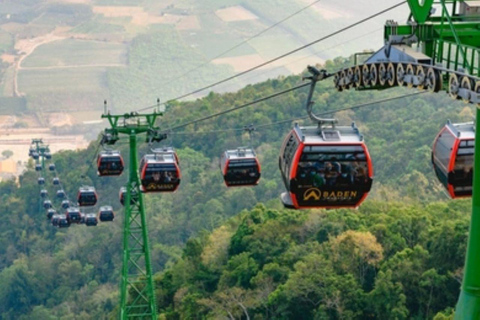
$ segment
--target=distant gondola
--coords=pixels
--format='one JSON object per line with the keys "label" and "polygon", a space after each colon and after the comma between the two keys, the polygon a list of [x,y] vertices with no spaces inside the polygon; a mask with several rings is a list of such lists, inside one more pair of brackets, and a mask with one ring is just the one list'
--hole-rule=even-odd
{"label": "distant gondola", "polygon": [[47,152],[44,152],[44,157],[49,160],[53,157],[52,156],[50,152],[49,151],[45,151]]}
{"label": "distant gondola", "polygon": [[48,209],[47,214],[47,219],[50,220],[52,219],[53,215],[57,214],[56,213],[56,211],[52,208],[50,209]]}
{"label": "distant gondola", "polygon": [[285,207],[297,209],[308,208],[354,208],[359,206],[365,199],[371,187],[373,174],[373,168],[370,156],[362,136],[354,125],[347,127],[333,126],[328,128],[310,127],[300,127],[296,124],[291,132],[287,135],[280,152],[279,165],[283,180],[287,191],[280,196]]}
{"label": "distant gondola", "polygon": [[58,226],[59,228],[63,228],[70,227],[71,222],[70,221],[65,214],[60,214],[58,220]]}
{"label": "distant gondola", "polygon": [[60,217],[60,215],[58,214],[54,214],[51,219],[51,222],[53,226],[58,226],[59,221]]}
{"label": "distant gondola", "polygon": [[31,155],[34,160],[38,160],[39,158],[39,153],[35,151],[36,152],[31,153],[33,154]]}
{"label": "distant gondola", "polygon": [[61,207],[64,209],[66,209],[70,207],[70,201],[68,200],[63,200],[61,203]]}
{"label": "distant gondola", "polygon": [[42,169],[42,165],[40,164],[36,164],[35,167],[35,171],[41,171]]}
{"label": "distant gondola", "polygon": [[112,221],[114,220],[114,215],[113,208],[110,206],[102,206],[99,211],[98,214],[98,219],[103,222]]}
{"label": "distant gondola", "polygon": [[79,208],[74,207],[70,207],[66,209],[66,215],[68,220],[72,223],[80,223],[81,219],[81,213],[79,209]]}
{"label": "distant gondola", "polygon": [[45,189],[42,189],[40,192],[40,196],[43,198],[47,197],[48,193],[49,192]]}
{"label": "distant gondola", "polygon": [[55,164],[51,163],[50,165],[49,163],[49,170],[51,171],[55,171]]}
{"label": "distant gondola", "polygon": [[220,160],[221,171],[224,178],[224,181],[227,187],[246,186],[253,186],[258,184],[261,174],[261,168],[257,157],[253,149],[249,148],[238,148],[234,150],[228,150],[223,153]]}
{"label": "distant gondola", "polygon": [[124,168],[124,162],[122,157],[119,151],[101,151],[97,158],[97,174],[100,176],[115,176],[119,175],[123,172]]}
{"label": "distant gondola", "polygon": [[148,154],[143,157],[140,163],[140,167],[141,191],[146,193],[153,192],[172,192],[176,191],[180,183],[181,175],[178,163],[178,158],[172,148],[167,150],[170,150],[166,152],[160,152],[153,154]]}
{"label": "distant gondola", "polygon": [[53,185],[59,185],[60,183],[60,181],[58,177],[54,177],[52,183],[53,181]]}
{"label": "distant gondola", "polygon": [[98,198],[94,187],[89,186],[85,186],[80,188],[77,195],[77,201],[79,206],[94,206],[97,202]]}
{"label": "distant gondola", "polygon": [[45,179],[43,177],[39,177],[37,180],[38,184],[40,185],[44,185],[45,183]]}
{"label": "distant gondola", "polygon": [[[119,193],[119,200],[122,205],[124,205],[124,200],[126,196],[127,191],[126,187],[121,187]],[[133,192],[131,196],[130,204],[133,205],[135,204],[138,198],[138,194],[137,196],[134,190],[132,190]]]}
{"label": "distant gondola", "polygon": [[62,199],[66,197],[66,194],[64,190],[62,189],[58,190],[57,190],[56,194],[57,198]]}
{"label": "distant gondola", "polygon": [[97,215],[93,213],[89,213],[85,215],[85,225],[88,226],[96,226],[98,223]]}
{"label": "distant gondola", "polygon": [[473,162],[475,138],[474,122],[453,124],[449,120],[436,137],[433,145],[432,154],[432,163],[437,177],[447,191],[451,198],[468,197],[472,195],[473,172]]}
{"label": "distant gondola", "polygon": [[43,203],[43,207],[48,210],[48,209],[52,208],[52,202],[49,200],[45,200]]}

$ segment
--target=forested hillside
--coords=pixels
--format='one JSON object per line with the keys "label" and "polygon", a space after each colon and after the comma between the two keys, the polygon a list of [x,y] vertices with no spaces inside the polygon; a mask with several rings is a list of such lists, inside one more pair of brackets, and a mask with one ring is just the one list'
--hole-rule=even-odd
{"label": "forested hillside", "polygon": [[[282,209],[278,195],[284,190],[278,170],[278,155],[281,142],[294,121],[275,123],[306,116],[304,103],[308,92],[305,88],[217,118],[174,131],[167,142],[178,150],[183,179],[176,194],[150,195],[145,196],[159,313],[166,319],[211,319],[222,317],[243,319],[431,319],[439,312],[453,307],[458,295],[468,229],[470,200],[448,200],[434,175],[430,162],[430,150],[433,139],[446,120],[467,121],[472,119],[472,107],[453,101],[441,94],[424,94],[342,112],[335,114],[342,125],[356,122],[364,135],[374,163],[375,177],[371,194],[359,210],[318,210],[294,211]],[[126,180],[126,176],[98,179],[93,161],[97,150],[97,140],[85,151],[56,153],[53,159],[67,192],[72,196],[81,185],[92,184],[98,189],[101,204],[112,204],[117,214],[115,222],[91,228],[75,225],[67,229],[53,228],[46,219],[44,210],[39,210],[39,191],[33,167],[22,176],[18,185],[11,181],[0,183],[0,213],[4,220],[0,227],[0,314],[2,319],[108,319],[117,313],[119,276],[121,271],[122,209],[118,201],[118,190]],[[164,129],[245,103],[294,86],[301,82],[301,75],[278,78],[248,86],[235,93],[213,94],[195,101],[169,104],[159,126]],[[241,129],[250,123],[259,128],[254,134],[254,144],[262,164],[262,178],[258,187],[226,189],[219,168],[219,156],[223,150],[247,143],[247,137]],[[318,85],[315,94],[315,112],[322,112],[412,93],[407,89],[337,93],[329,81]],[[349,63],[348,59],[338,58],[321,66],[334,71]],[[116,146],[127,155],[126,140]],[[149,146],[142,144],[141,153],[148,152]]]}

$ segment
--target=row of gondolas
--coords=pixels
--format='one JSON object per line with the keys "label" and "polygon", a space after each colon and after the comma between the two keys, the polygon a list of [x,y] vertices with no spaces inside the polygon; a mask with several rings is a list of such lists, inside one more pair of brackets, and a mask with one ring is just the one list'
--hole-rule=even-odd
{"label": "row of gondolas", "polygon": [[[313,208],[354,208],[359,206],[366,198],[371,188],[373,176],[373,164],[363,137],[353,123],[351,126],[331,126],[327,128],[294,126],[284,140],[279,157],[279,167],[286,190],[280,197],[285,207],[294,209]],[[432,164],[437,177],[452,198],[472,196],[474,138],[474,123],[453,124],[449,120],[434,140],[432,152]],[[141,183],[140,191],[144,193],[165,192],[173,192],[178,189],[181,179],[179,159],[174,149],[170,148],[155,149],[152,154],[144,155],[140,161],[139,172]],[[220,167],[226,187],[253,186],[258,184],[261,174],[260,162],[253,148],[241,147],[223,152],[220,161]],[[124,171],[124,161],[119,151],[108,150],[100,153],[97,158],[98,176],[118,176]],[[113,220],[114,214],[110,206],[101,207],[97,214],[87,214],[82,216],[78,208],[69,208],[61,204],[66,211],[67,220],[93,225],[94,218],[103,221]],[[97,193],[93,187],[81,187],[78,193],[77,200],[79,206],[92,206],[97,202]],[[119,195],[120,203],[124,204],[127,189],[122,188]],[[46,183],[41,176],[38,184]],[[56,195],[62,198],[62,189]],[[131,202],[137,199],[133,193]]]}

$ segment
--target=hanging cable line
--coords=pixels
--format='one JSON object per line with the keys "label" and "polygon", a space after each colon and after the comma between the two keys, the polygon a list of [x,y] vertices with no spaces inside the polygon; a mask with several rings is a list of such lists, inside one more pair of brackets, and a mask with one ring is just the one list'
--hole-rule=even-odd
{"label": "hanging cable line", "polygon": [[[316,114],[319,116],[323,116],[343,111],[350,110],[376,105],[383,103],[401,99],[415,96],[427,93],[427,91],[424,91],[398,96],[365,103],[343,108],[331,110]],[[221,133],[226,132],[243,131],[246,129],[243,127],[239,128],[235,128],[222,130],[202,131],[194,131],[173,132],[170,134],[181,135],[204,134]],[[291,122],[296,120],[305,119],[309,117],[308,115],[301,117],[297,117],[276,122],[260,125],[253,125],[257,131],[262,128],[268,127]],[[238,107],[227,110],[229,112],[231,112],[239,109]],[[194,122],[195,123],[202,121],[207,119],[202,118]],[[211,117],[219,115],[220,114],[211,115]],[[227,113],[226,111],[221,114]],[[247,104],[251,105],[252,103]],[[170,129],[173,130],[174,128]]]}
{"label": "hanging cable line", "polygon": [[310,85],[310,83],[304,83],[294,87],[281,91],[265,97],[261,98],[239,106],[219,112],[199,119],[190,121],[186,123],[182,124],[169,128],[164,131],[169,131],[184,127],[193,124],[213,118],[227,113],[241,109],[275,97],[293,91]]}
{"label": "hanging cable line", "polygon": [[[164,105],[172,101],[178,100],[195,94],[216,86],[231,80],[267,65],[286,57],[311,46],[332,37],[366,22],[367,21],[394,9],[406,3],[406,1],[402,1],[392,6],[367,17],[345,27],[307,44],[265,62],[241,72],[229,77],[193,91],[191,92],[166,101],[160,104],[160,105]],[[159,104],[154,105],[150,106],[137,110],[137,112],[143,111],[154,108],[159,106]]]}

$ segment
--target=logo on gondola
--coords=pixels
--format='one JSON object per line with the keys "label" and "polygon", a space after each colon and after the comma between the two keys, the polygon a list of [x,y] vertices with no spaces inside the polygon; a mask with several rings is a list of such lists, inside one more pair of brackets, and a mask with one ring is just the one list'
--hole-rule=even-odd
{"label": "logo on gondola", "polygon": [[313,188],[309,188],[311,189],[306,190],[305,194],[304,192],[303,200],[306,201],[310,200],[311,199],[318,201],[321,197],[321,193],[319,189]]}

